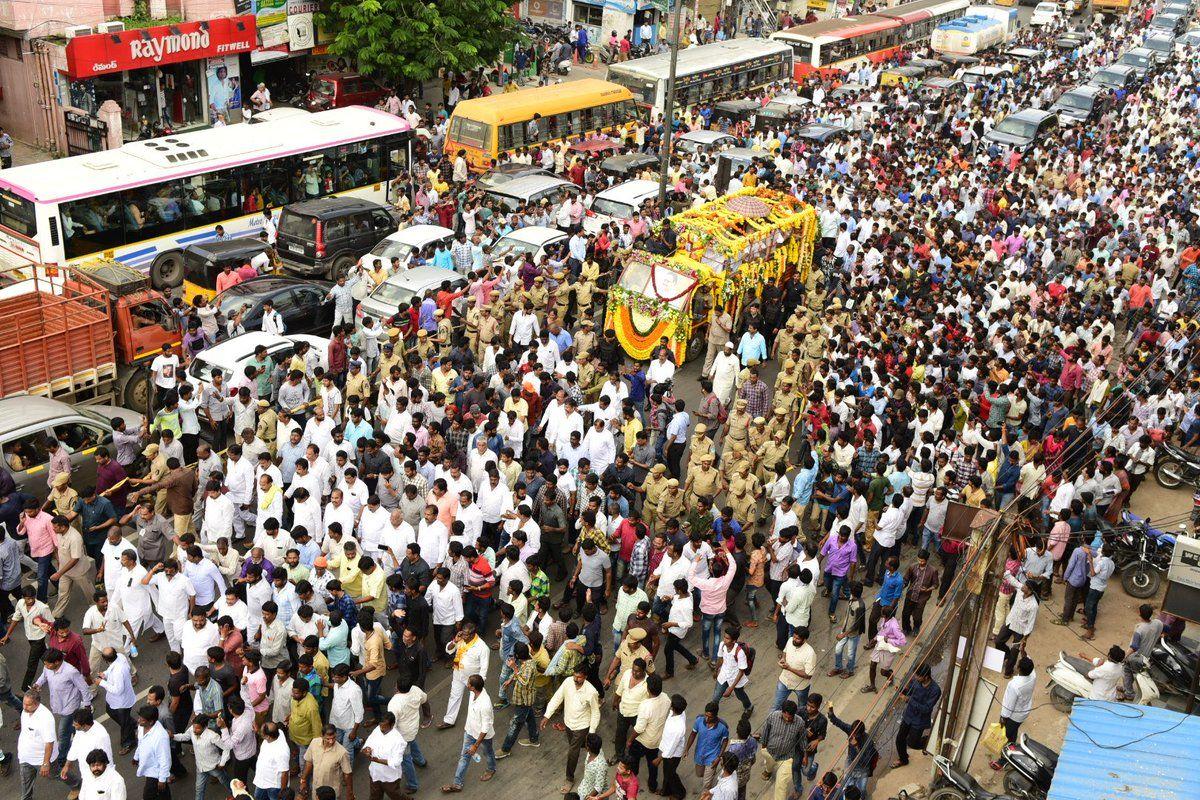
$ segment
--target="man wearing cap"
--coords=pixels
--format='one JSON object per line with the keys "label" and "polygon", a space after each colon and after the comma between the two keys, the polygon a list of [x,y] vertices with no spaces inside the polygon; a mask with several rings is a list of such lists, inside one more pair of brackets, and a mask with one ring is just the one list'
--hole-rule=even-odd
{"label": "man wearing cap", "polygon": [[593,320],[589,318],[585,318],[581,322],[582,329],[574,334],[573,345],[576,352],[577,360],[584,361],[588,360],[597,343],[597,338],[594,329],[594,324]]}
{"label": "man wearing cap", "polygon": [[751,464],[743,459],[735,468],[735,473],[729,484],[727,502],[733,508],[736,519],[744,524],[749,524],[756,520],[757,513],[757,503],[761,492],[760,483],[755,475],[751,474]]}
{"label": "man wearing cap", "polygon": [[734,351],[734,343],[726,341],[722,346],[722,350],[714,357],[711,365],[705,368],[704,374],[712,380],[713,386],[713,391],[724,406],[728,408],[730,402],[733,398],[741,365]]}
{"label": "man wearing cap", "polygon": [[690,469],[684,483],[685,503],[689,508],[694,506],[700,497],[715,498],[724,488],[720,472],[713,467],[715,457],[711,452],[700,456],[698,468]]}
{"label": "man wearing cap", "polygon": [[666,482],[666,489],[661,493],[656,513],[657,520],[662,523],[674,518],[680,518],[683,514],[685,507],[685,497],[677,478],[669,478]]}
{"label": "man wearing cap", "polygon": [[498,304],[500,293],[492,290],[489,294],[489,303],[479,310],[476,355],[481,362],[488,346],[496,344],[500,338],[501,330],[501,323],[497,315],[494,311],[494,306]]}
{"label": "man wearing cap", "polygon": [[634,490],[642,497],[642,514],[643,520],[651,531],[655,531],[655,526],[658,519],[658,509],[661,498],[667,488],[668,482],[666,465],[659,463],[653,465],[641,485]]}

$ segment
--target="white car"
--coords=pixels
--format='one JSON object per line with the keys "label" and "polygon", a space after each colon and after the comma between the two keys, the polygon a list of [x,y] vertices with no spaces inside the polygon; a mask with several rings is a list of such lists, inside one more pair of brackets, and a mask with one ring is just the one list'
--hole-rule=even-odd
{"label": "white car", "polygon": [[715,130],[696,130],[684,133],[675,139],[673,149],[679,152],[687,154],[701,152],[712,153],[724,147],[736,145],[738,140],[732,135]]}
{"label": "white car", "polygon": [[212,384],[212,375],[216,372],[222,372],[227,387],[235,376],[240,375],[253,358],[255,350],[260,344],[267,348],[267,354],[277,361],[286,353],[290,356],[291,351],[302,341],[310,344],[320,357],[319,365],[326,369],[328,365],[328,338],[305,334],[286,335],[282,336],[256,331],[246,333],[223,341],[197,354],[186,369],[186,380],[196,388],[197,394]]}
{"label": "white car", "polygon": [[406,265],[412,256],[430,246],[443,242],[449,245],[453,242],[454,231],[441,226],[420,224],[407,227],[389,235],[375,246],[362,260],[364,267],[373,268],[382,262],[385,267],[390,265],[393,258],[399,258],[401,265]]}
{"label": "white car", "polygon": [[498,264],[504,261],[505,256],[512,255],[515,260],[527,253],[532,255],[534,263],[538,263],[543,255],[552,248],[567,241],[568,235],[558,229],[540,226],[529,226],[515,230],[499,239],[492,250],[493,262]]}
{"label": "white car", "polygon": [[426,291],[439,288],[444,282],[449,282],[455,291],[466,286],[466,278],[455,271],[429,265],[425,265],[401,271],[389,277],[358,305],[356,312],[356,322],[360,325],[365,317],[370,317],[378,322],[385,323],[403,307],[407,307],[413,299],[422,299]]}
{"label": "white car", "polygon": [[619,224],[632,218],[634,212],[639,211],[646,200],[656,198],[660,189],[657,181],[635,179],[617,185],[597,193],[583,222],[584,231],[597,235],[605,223]]}
{"label": "white car", "polygon": [[1039,2],[1035,8],[1030,18],[1029,23],[1030,26],[1043,26],[1053,24],[1061,21],[1063,14],[1058,4],[1054,2]]}

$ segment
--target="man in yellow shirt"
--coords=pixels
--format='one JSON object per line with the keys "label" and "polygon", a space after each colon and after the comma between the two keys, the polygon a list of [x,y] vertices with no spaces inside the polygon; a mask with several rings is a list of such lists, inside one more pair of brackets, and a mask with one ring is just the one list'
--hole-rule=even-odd
{"label": "man in yellow shirt", "polygon": [[362,595],[362,574],[359,562],[359,556],[355,542],[349,540],[342,542],[342,555],[333,557],[328,560],[329,569],[335,570],[344,590],[352,597],[358,597]]}
{"label": "man in yellow shirt", "polygon": [[382,612],[386,610],[387,592],[385,571],[376,564],[373,558],[364,555],[359,561],[361,595],[354,600],[357,604],[371,607],[377,612]]}
{"label": "man in yellow shirt", "polygon": [[304,681],[294,681],[291,688],[291,705],[289,714],[285,722],[290,740],[299,748],[299,762],[303,763],[305,751],[313,740],[321,737],[322,725],[319,708],[315,698],[309,690],[309,684]]}

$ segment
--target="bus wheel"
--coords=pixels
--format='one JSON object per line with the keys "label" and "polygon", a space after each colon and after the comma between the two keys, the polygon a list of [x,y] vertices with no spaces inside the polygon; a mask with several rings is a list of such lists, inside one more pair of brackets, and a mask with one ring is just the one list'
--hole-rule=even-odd
{"label": "bus wheel", "polygon": [[178,251],[172,251],[159,255],[155,260],[151,269],[150,274],[152,285],[157,289],[176,288],[182,285],[184,278],[184,265],[182,253]]}

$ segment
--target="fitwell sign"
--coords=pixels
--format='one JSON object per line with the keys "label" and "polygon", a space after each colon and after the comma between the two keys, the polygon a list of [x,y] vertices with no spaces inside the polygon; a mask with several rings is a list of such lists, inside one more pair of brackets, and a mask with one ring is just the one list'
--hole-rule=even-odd
{"label": "fitwell sign", "polygon": [[67,72],[74,79],[252,51],[256,46],[256,20],[253,14],[197,22],[186,22],[107,34],[97,34],[78,37],[69,40],[66,47]]}

